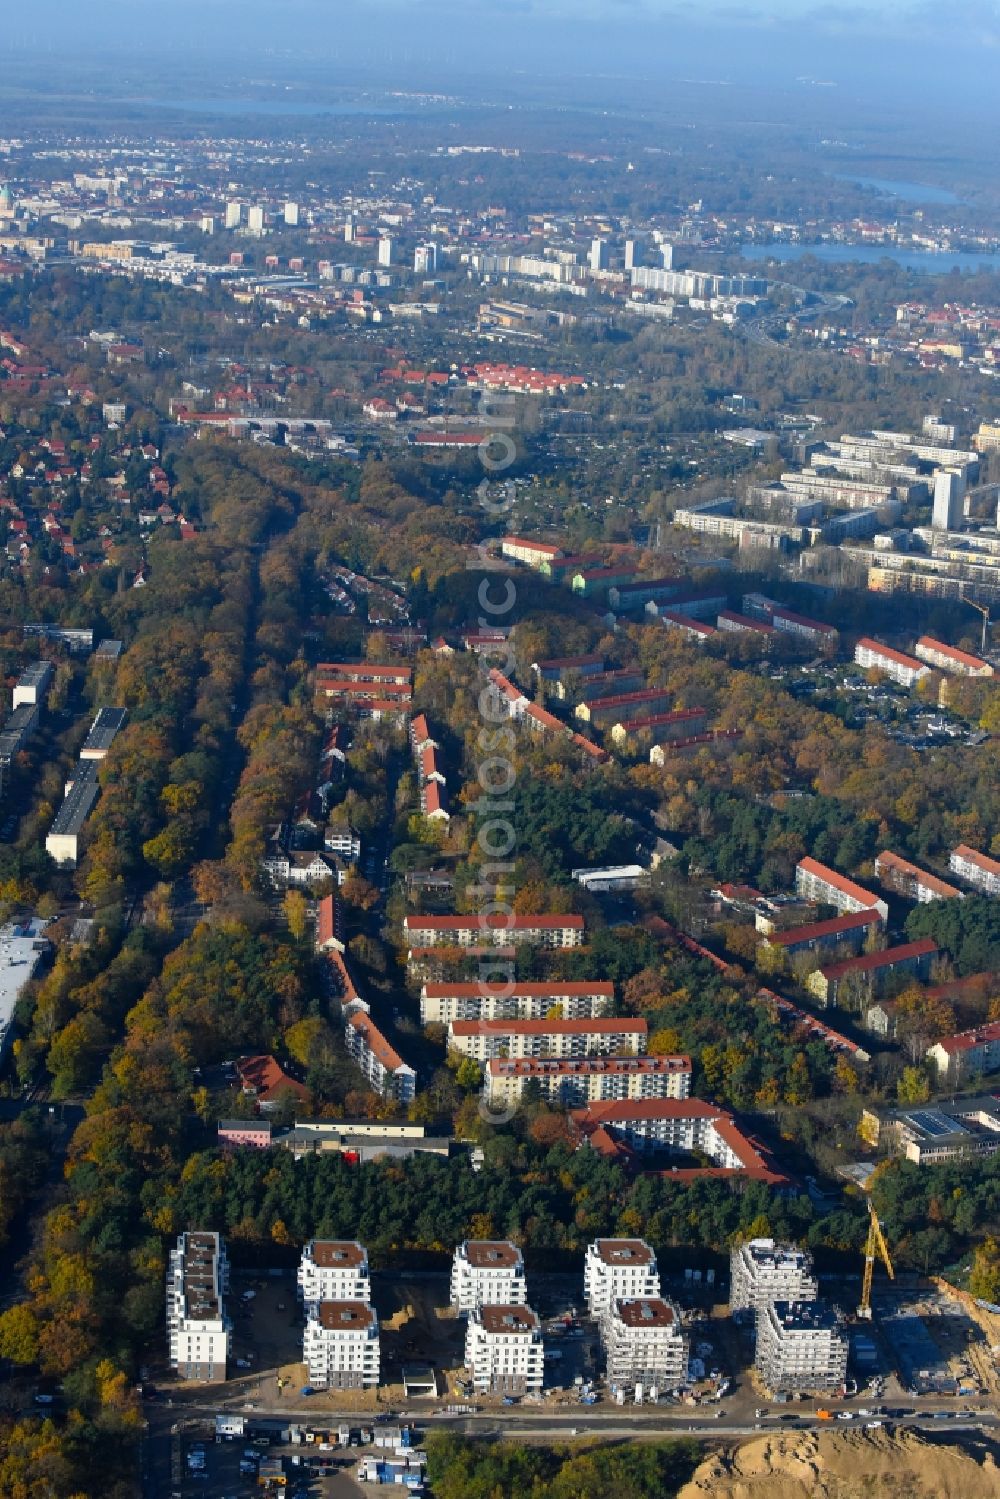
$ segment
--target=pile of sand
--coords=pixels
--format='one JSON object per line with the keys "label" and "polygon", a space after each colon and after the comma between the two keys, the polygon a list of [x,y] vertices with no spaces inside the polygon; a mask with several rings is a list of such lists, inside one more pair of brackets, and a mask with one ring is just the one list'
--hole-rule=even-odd
{"label": "pile of sand", "polygon": [[931,1440],[909,1429],[890,1432],[884,1429],[764,1434],[734,1449],[727,1449],[704,1460],[677,1499],[860,1499],[998,1499],[1000,1492],[999,1450],[986,1438]]}

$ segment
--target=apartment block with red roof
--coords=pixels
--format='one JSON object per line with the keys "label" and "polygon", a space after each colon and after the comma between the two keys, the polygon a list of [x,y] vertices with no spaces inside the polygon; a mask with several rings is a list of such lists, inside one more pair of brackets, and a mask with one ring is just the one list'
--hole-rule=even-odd
{"label": "apartment block with red roof", "polygon": [[345,1045],[349,1054],[363,1072],[372,1088],[381,1095],[394,1098],[401,1104],[411,1103],[416,1091],[416,1073],[402,1059],[368,1014],[359,1007],[346,1015],[344,1033]]}
{"label": "apartment block with red roof", "polygon": [[761,947],[780,950],[788,957],[818,949],[843,947],[859,953],[869,932],[879,928],[882,921],[880,913],[874,907],[860,911],[850,912],[826,921],[810,923],[780,931],[773,931],[762,940]]}
{"label": "apartment block with red roof", "polygon": [[645,1052],[648,1031],[646,1019],[605,1017],[593,1019],[455,1020],[448,1025],[448,1048],[483,1063],[493,1058],[568,1058],[596,1055],[638,1055]]}
{"label": "apartment block with red roof", "polygon": [[859,955],[818,969],[807,977],[805,988],[824,1005],[836,1004],[844,987],[856,987],[868,998],[880,992],[888,981],[902,976],[923,979],[929,976],[931,962],[938,951],[936,943],[930,937],[877,952]]}
{"label": "apartment block with red roof", "polygon": [[884,886],[907,898],[920,903],[927,903],[934,900],[958,897],[962,894],[958,889],[889,850],[878,853],[875,863],[876,875]]}
{"label": "apartment block with red roof", "polygon": [[486,1065],[486,1098],[491,1108],[499,1109],[516,1106],[529,1083],[535,1086],[547,1102],[566,1107],[612,1100],[684,1099],[689,1096],[692,1072],[691,1059],[686,1056],[642,1056],[586,1057],[571,1059],[533,1058],[492,1058]]}
{"label": "apartment block with red roof", "polygon": [[923,662],[868,637],[863,637],[857,644],[854,657],[855,662],[866,670],[877,670],[903,687],[910,687],[929,674],[931,668]]}
{"label": "apartment block with red roof", "polygon": [[936,1069],[941,1083],[955,1084],[970,1076],[1000,1070],[1000,1020],[989,1024],[942,1038],[928,1049],[926,1055]]}
{"label": "apartment block with red roof", "polygon": [[994,674],[994,669],[991,664],[973,655],[924,635],[918,640],[914,650],[915,656],[936,669],[955,675],[978,678],[991,678]]}
{"label": "apartment block with red roof", "polygon": [[806,855],[796,866],[796,894],[806,899],[832,905],[842,913],[873,909],[877,910],[884,921],[888,920],[888,906],[885,902],[853,881]]}
{"label": "apartment block with red roof", "polygon": [[508,1020],[542,1020],[548,1017],[563,1019],[593,1019],[608,1012],[614,1003],[614,986],[612,982],[589,981],[558,981],[547,983],[512,982],[495,986],[477,982],[428,982],[422,986],[420,1000],[420,1024],[449,1024],[453,1021]]}
{"label": "apartment block with red roof", "polygon": [[579,915],[506,915],[500,912],[482,915],[429,916],[425,915],[406,915],[403,920],[403,936],[409,947],[433,947],[441,942],[467,946],[477,942],[510,945],[526,944],[560,948],[582,946],[585,920]]}
{"label": "apartment block with red roof", "polygon": [[1000,895],[1000,862],[966,845],[958,845],[949,855],[949,869],[980,892],[993,896]]}

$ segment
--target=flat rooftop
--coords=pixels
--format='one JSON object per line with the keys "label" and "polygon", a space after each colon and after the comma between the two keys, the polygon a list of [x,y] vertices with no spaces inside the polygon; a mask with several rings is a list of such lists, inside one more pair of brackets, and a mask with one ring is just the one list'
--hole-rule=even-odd
{"label": "flat rooftop", "polygon": [[618,1319],[626,1326],[634,1328],[653,1327],[669,1327],[677,1325],[678,1321],[674,1307],[667,1301],[662,1298],[632,1298],[615,1300],[615,1312]]}
{"label": "flat rooftop", "polygon": [[466,1241],[463,1247],[466,1260],[473,1268],[518,1268],[522,1263],[521,1251],[509,1241]]}
{"label": "flat rooftop", "polygon": [[641,1239],[600,1239],[595,1242],[599,1258],[606,1264],[613,1266],[636,1265],[647,1265],[653,1263],[655,1258],[651,1247]]}
{"label": "flat rooftop", "polygon": [[361,1301],[327,1301],[320,1304],[318,1310],[318,1321],[324,1329],[334,1331],[357,1332],[366,1331],[377,1327],[377,1318],[374,1308]]}
{"label": "flat rooftop", "polygon": [[90,812],[99,792],[95,765],[84,762],[75,767],[73,783],[50,828],[50,835],[72,835],[78,833]]}
{"label": "flat rooftop", "polygon": [[96,752],[107,751],[117,734],[123,726],[127,716],[127,708],[107,707],[100,710],[94,720],[85,742],[80,752],[81,756]]}
{"label": "flat rooftop", "polygon": [[478,1317],[485,1331],[492,1334],[532,1334],[539,1332],[539,1320],[536,1313],[530,1308],[520,1305],[487,1305],[479,1308],[474,1315]]}
{"label": "flat rooftop", "polygon": [[323,1268],[355,1268],[367,1265],[368,1258],[366,1249],[355,1241],[339,1241],[317,1240],[312,1243],[311,1258],[316,1265]]}

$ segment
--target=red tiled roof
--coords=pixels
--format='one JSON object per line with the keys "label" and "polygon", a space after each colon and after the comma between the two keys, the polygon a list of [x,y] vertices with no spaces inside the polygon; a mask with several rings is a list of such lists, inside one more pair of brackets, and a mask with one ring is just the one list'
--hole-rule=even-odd
{"label": "red tiled roof", "polygon": [[645,1037],[649,1033],[646,1019],[601,1017],[573,1019],[537,1019],[457,1020],[450,1022],[451,1035],[464,1037],[476,1035],[574,1035],[597,1034],[602,1035],[633,1034]]}
{"label": "red tiled roof", "polygon": [[481,915],[405,916],[403,920],[404,930],[436,930],[440,931],[474,929],[530,930],[535,929],[557,930],[564,928],[582,930],[584,926],[584,917],[574,914],[544,915],[513,915],[509,917],[500,912]]}
{"label": "red tiled roof", "polygon": [[916,671],[927,671],[926,664],[915,658],[906,655],[869,637],[864,637],[858,641],[857,649],[865,648],[872,652]]}
{"label": "red tiled roof", "polygon": [[809,856],[805,856],[799,862],[797,867],[814,876],[843,893],[871,907],[876,907],[878,897],[848,878]]}
{"label": "red tiled roof", "polygon": [[820,971],[827,980],[839,978],[850,972],[868,972],[916,957],[928,956],[938,951],[937,945],[930,937],[873,953],[859,955],[828,966],[823,966]]}
{"label": "red tiled roof", "polygon": [[816,940],[875,924],[880,921],[880,914],[873,907],[863,911],[849,913],[824,921],[803,925],[770,935],[765,939],[769,944],[783,947]]}

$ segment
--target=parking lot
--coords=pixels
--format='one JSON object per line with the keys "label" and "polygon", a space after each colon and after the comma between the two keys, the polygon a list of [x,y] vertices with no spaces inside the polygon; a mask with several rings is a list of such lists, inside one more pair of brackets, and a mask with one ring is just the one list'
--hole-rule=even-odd
{"label": "parking lot", "polygon": [[353,1476],[357,1463],[357,1451],[318,1456],[310,1463],[306,1454],[290,1453],[288,1446],[271,1448],[266,1442],[253,1443],[243,1440],[219,1443],[209,1439],[179,1435],[172,1438],[170,1494],[181,1494],[183,1499],[240,1499],[261,1492],[261,1466],[281,1455],[286,1483],[280,1491],[289,1499],[352,1499],[364,1492]]}

